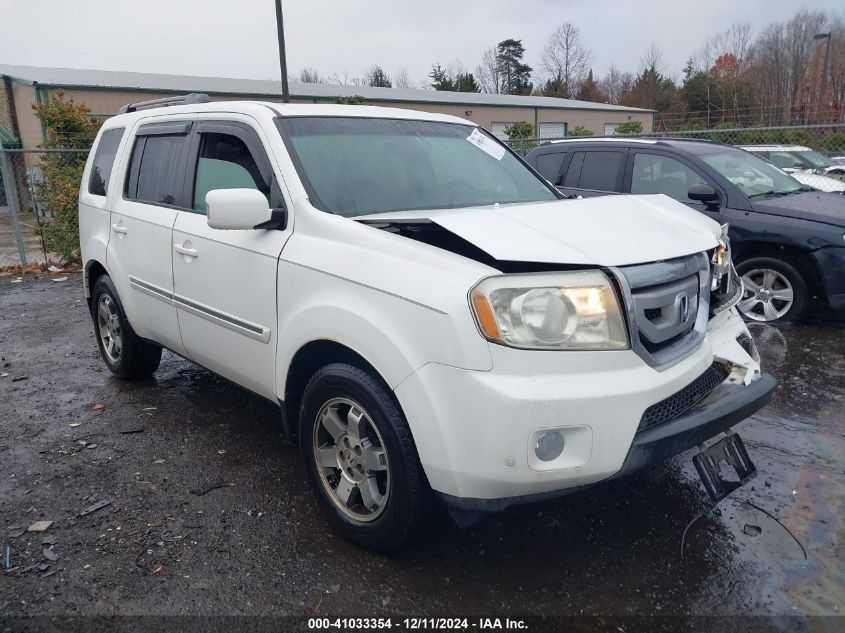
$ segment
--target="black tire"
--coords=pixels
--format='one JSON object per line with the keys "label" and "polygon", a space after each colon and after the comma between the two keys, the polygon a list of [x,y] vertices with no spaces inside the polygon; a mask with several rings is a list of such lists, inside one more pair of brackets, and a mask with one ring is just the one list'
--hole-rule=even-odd
{"label": "black tire", "polygon": [[[334,363],[319,369],[306,385],[299,416],[299,444],[309,479],[315,491],[320,506],[336,530],[347,539],[366,548],[386,553],[396,553],[408,548],[424,529],[431,514],[433,496],[418,457],[410,430],[398,403],[389,389],[379,377],[370,371],[344,363]],[[361,406],[367,416],[367,429],[371,423],[376,428],[378,441],[383,445],[390,484],[383,506],[376,518],[359,521],[341,510],[330,491],[332,478],[340,482],[341,473],[325,475],[333,470],[319,466],[315,448],[317,434],[324,431],[317,418],[330,403],[338,400],[349,400]],[[363,501],[359,488],[351,492],[350,501],[358,493],[359,506]]]}
{"label": "black tire", "polygon": [[[743,261],[736,265],[737,272],[742,277],[752,274],[756,271],[771,270],[783,277],[791,288],[793,297],[791,305],[786,312],[774,319],[767,318],[763,311],[763,304],[758,302],[749,309],[743,310],[740,306],[753,296],[753,289],[746,284],[746,288],[738,307],[746,320],[751,321],[771,323],[798,323],[806,317],[811,301],[811,297],[808,285],[804,275],[795,263],[772,257],[755,257]],[[786,307],[786,302],[770,299],[778,312]],[[786,286],[779,280],[778,285],[782,288]],[[759,274],[754,278],[760,279]]]}
{"label": "black tire", "polygon": [[[96,280],[92,294],[91,312],[94,324],[95,336],[102,357],[110,371],[119,378],[133,380],[149,378],[157,369],[161,361],[162,348],[138,337],[134,332],[127,318],[112,279],[107,275],[102,275]],[[108,303],[109,307],[113,305],[116,319],[116,332],[119,333],[120,343],[119,353],[113,354],[108,353],[101,331],[98,314],[102,302]]]}

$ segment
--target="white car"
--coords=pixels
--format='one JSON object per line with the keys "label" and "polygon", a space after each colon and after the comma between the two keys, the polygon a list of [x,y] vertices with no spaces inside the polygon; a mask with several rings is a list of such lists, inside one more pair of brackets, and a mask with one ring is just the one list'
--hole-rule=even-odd
{"label": "white car", "polygon": [[758,155],[790,174],[799,182],[824,192],[845,192],[845,166],[808,147],[797,145],[748,145],[740,148]]}
{"label": "white car", "polygon": [[[662,195],[567,201],[505,146],[471,122],[451,116],[377,107],[230,102],[209,103],[203,94],[133,105],[103,124],[85,168],[78,206],[85,285],[102,357],[113,374],[128,379],[148,376],[157,370],[164,347],[278,404],[285,434],[297,438],[317,499],[337,530],[359,544],[388,552],[403,548],[422,530],[435,499],[445,503],[459,523],[513,504],[556,496],[625,474],[694,447],[730,428],[762,407],[772,395],[775,379],[761,372],[756,348],[734,306],[741,293],[723,226]],[[746,456],[737,468],[748,476],[754,471],[737,435],[731,433],[696,458],[711,496],[725,491],[711,467],[728,453]]]}

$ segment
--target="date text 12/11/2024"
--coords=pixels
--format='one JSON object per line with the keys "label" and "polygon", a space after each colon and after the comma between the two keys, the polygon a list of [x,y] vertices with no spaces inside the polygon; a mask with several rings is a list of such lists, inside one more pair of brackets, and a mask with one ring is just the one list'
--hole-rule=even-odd
{"label": "date text 12/11/2024", "polygon": [[308,618],[308,630],[377,630],[381,629],[420,630],[522,630],[529,628],[524,620],[507,618],[483,617],[472,620],[468,618],[441,618],[430,617],[426,618],[404,618],[400,619],[384,618]]}

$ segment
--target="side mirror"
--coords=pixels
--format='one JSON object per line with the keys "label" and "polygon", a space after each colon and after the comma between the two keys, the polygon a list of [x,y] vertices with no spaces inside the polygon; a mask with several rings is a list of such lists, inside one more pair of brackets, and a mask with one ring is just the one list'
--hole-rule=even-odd
{"label": "side mirror", "polygon": [[712,186],[705,184],[697,184],[690,187],[688,191],[688,199],[700,202],[709,206],[718,205],[720,201],[720,196],[716,190]]}
{"label": "side mirror", "polygon": [[284,228],[286,224],[286,209],[271,209],[265,196],[259,190],[244,188],[234,189],[218,189],[209,191],[206,195],[207,215],[207,223],[211,228],[223,230],[243,230]]}

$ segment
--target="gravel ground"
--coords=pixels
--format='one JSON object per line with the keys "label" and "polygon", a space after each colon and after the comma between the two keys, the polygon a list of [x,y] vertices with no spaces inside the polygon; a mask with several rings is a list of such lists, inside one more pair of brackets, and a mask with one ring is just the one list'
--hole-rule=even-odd
{"label": "gravel ground", "polygon": [[[845,361],[845,329],[833,322],[791,328],[753,327],[766,368],[781,380],[774,402],[738,428],[758,468],[757,478],[690,526],[681,560],[681,536],[690,521],[710,506],[687,455],[636,476],[551,503],[513,508],[462,531],[441,514],[435,517],[428,537],[416,551],[390,559],[355,548],[331,532],[311,496],[296,450],[281,443],[278,414],[273,405],[167,351],[154,381],[127,384],[111,377],[99,357],[78,274],[62,282],[29,276],[19,285],[0,275],[0,525],[4,555],[10,545],[11,569],[0,574],[0,615],[131,615],[148,614],[295,615],[600,614],[801,614],[834,615],[845,612],[845,507]],[[42,519],[54,522],[43,534],[19,531]]]}

